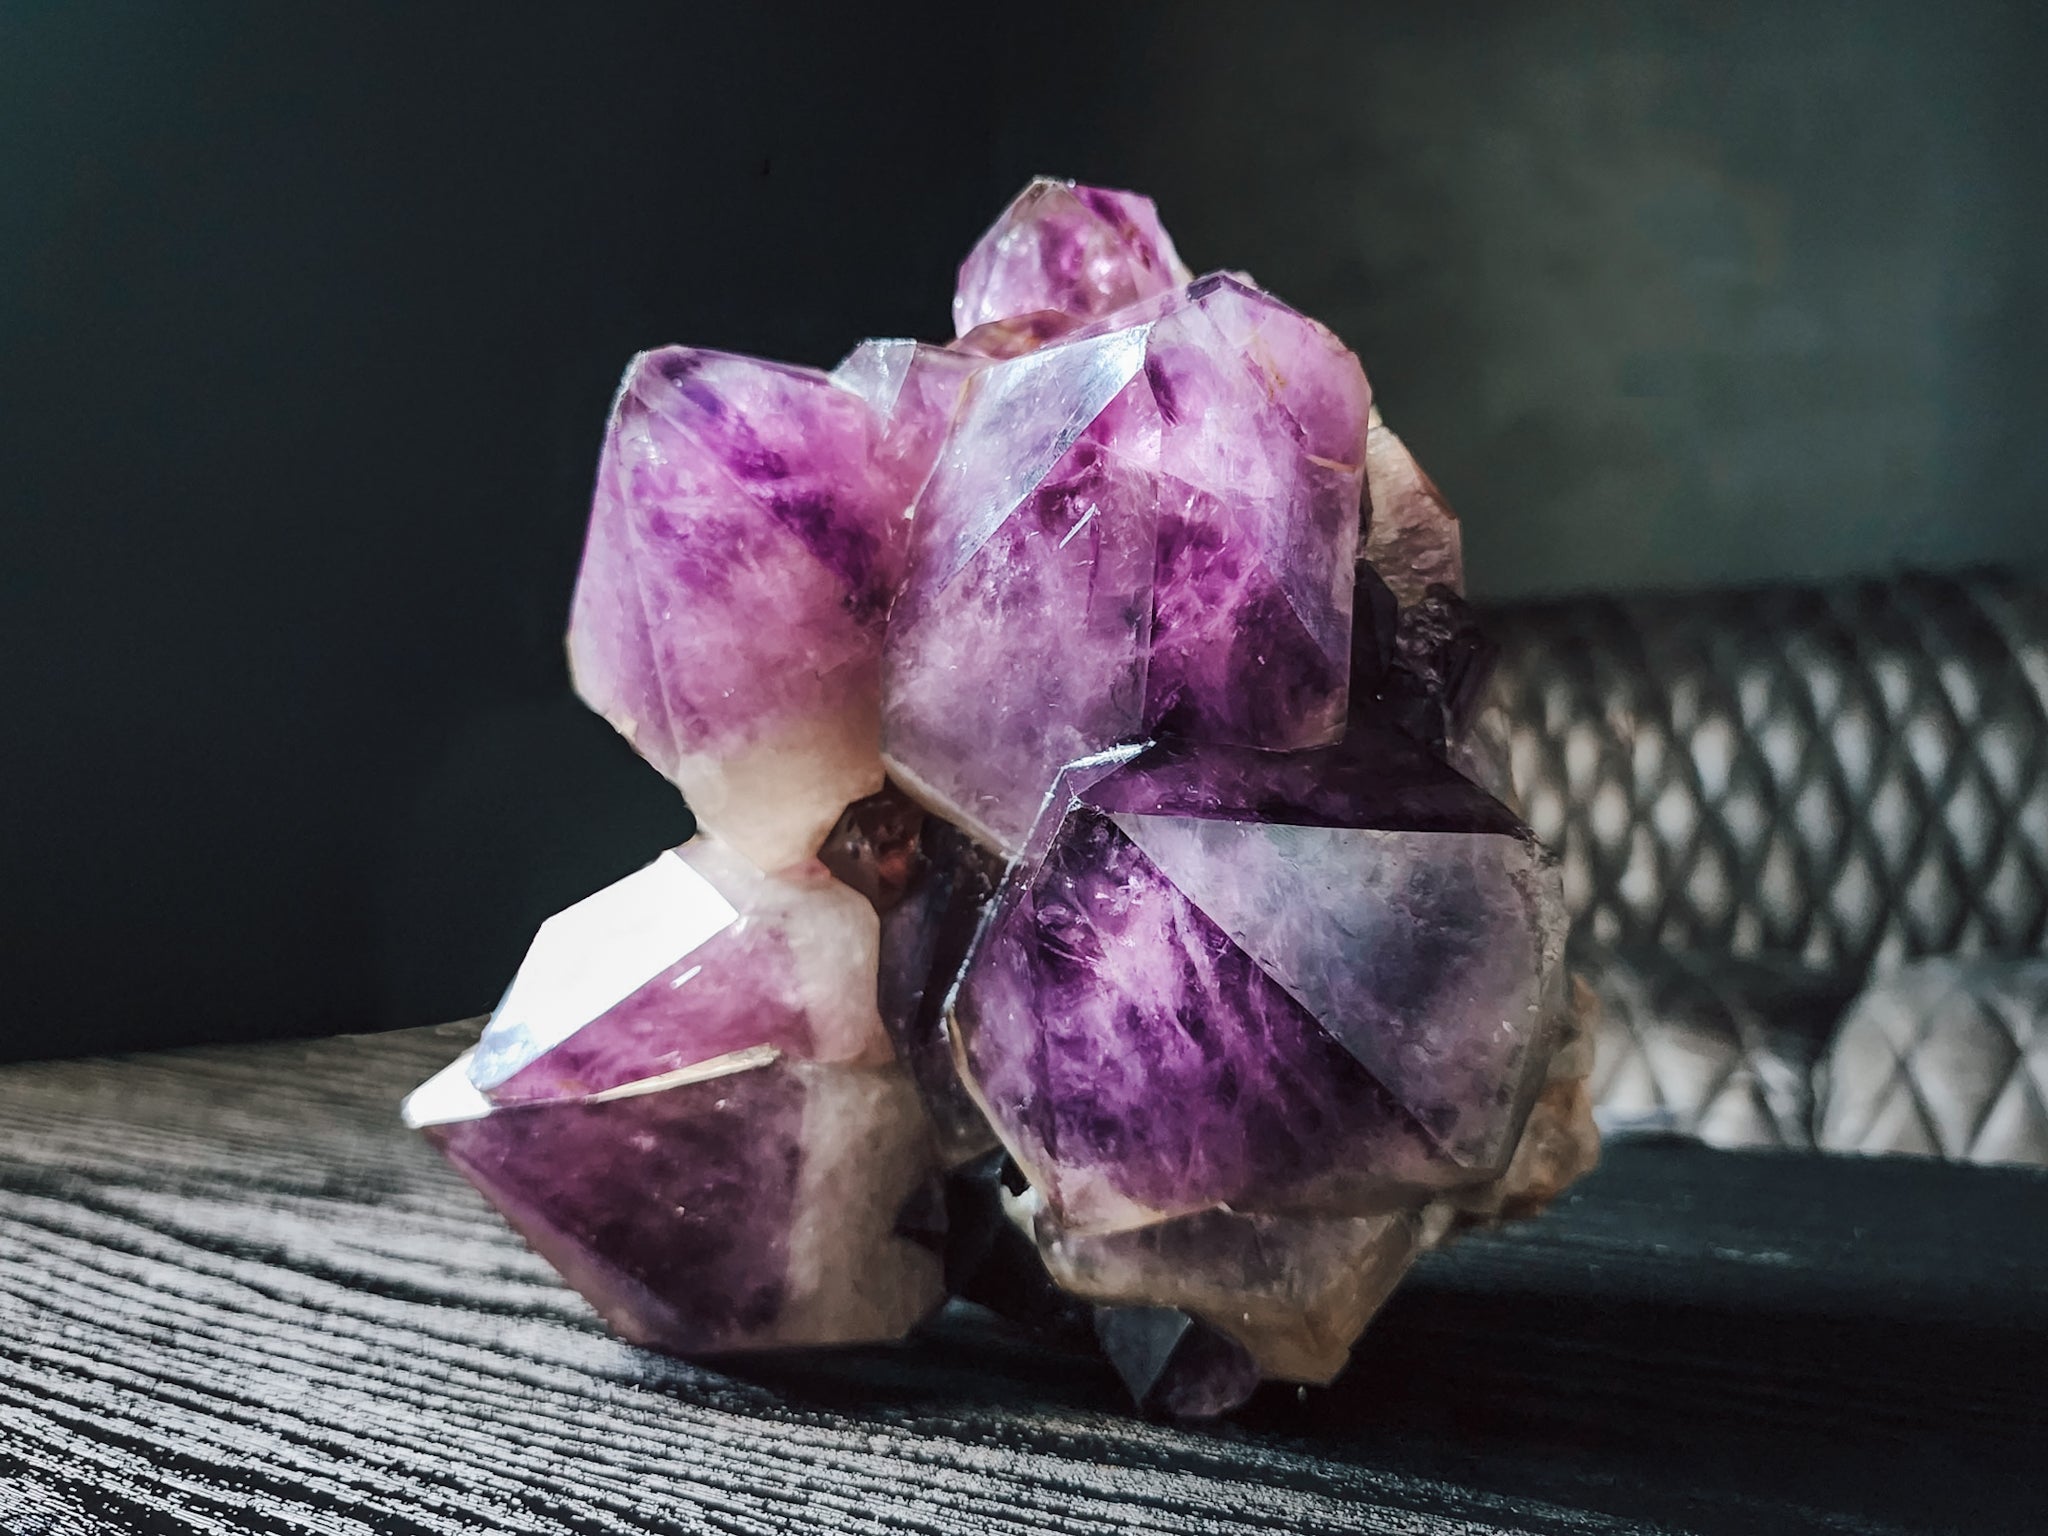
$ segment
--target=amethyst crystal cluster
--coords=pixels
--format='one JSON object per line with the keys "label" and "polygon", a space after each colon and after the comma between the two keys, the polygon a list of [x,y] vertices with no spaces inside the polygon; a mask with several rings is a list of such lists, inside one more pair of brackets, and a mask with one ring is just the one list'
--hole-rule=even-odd
{"label": "amethyst crystal cluster", "polygon": [[689,798],[701,834],[545,923],[476,1048],[414,1093],[405,1112],[624,1338],[683,1355],[900,1339],[954,1292],[1041,1327],[1092,1332],[1141,1404],[1187,1415],[1226,1410],[1262,1379],[1327,1383],[1416,1254],[1465,1224],[1532,1212],[1593,1161],[1584,1021],[1561,964],[1565,924],[1556,871],[1515,814],[1462,773],[1490,652],[1462,603],[1458,522],[1376,411],[1358,361],[1329,331],[1233,273],[1193,278],[1144,197],[1041,180],[1020,195],[962,264],[951,344],[867,341],[830,374],[678,346],[642,354],[627,371],[606,436],[568,643],[579,693]]}

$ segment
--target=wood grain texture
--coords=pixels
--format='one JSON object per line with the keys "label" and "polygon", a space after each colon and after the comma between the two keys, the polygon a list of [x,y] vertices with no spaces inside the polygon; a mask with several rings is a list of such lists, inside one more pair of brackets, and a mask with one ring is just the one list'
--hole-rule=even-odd
{"label": "wood grain texture", "polygon": [[1347,1377],[1323,1393],[1270,1388],[1228,1424],[1190,1429],[1132,1419],[1104,1366],[1026,1345],[974,1309],[954,1308],[913,1345],[709,1370],[616,1344],[438,1159],[395,1123],[396,1098],[464,1043],[450,1030],[94,1062],[33,1064],[0,1071],[0,1531],[10,1536],[121,1532],[448,1536],[452,1533],[1056,1533],[1802,1531],[2037,1531],[2047,1527],[2048,1178],[2023,1172],[1625,1146],[1550,1218],[1433,1257],[1376,1324]]}

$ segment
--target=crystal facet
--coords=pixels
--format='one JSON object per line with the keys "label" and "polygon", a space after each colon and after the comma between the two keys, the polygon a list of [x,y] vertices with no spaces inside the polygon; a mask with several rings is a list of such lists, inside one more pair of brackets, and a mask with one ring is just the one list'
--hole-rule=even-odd
{"label": "crystal facet", "polygon": [[929,806],[995,847],[1016,849],[1060,764],[1153,732],[1286,750],[1333,741],[1343,724],[1351,645],[1352,591],[1369,392],[1356,360],[1329,332],[1236,278],[1212,277],[974,376],[915,512],[908,574],[892,615],[885,662],[884,748],[894,775]]}
{"label": "crystal facet", "polygon": [[978,325],[949,344],[952,349],[983,358],[1004,359],[1021,356],[1079,328],[1082,323],[1078,317],[1050,310],[1040,310]]}
{"label": "crystal facet", "polygon": [[833,379],[865,400],[879,419],[879,434],[872,463],[878,477],[888,488],[891,514],[907,521],[910,509],[931,470],[969,378],[985,364],[979,356],[902,339],[865,341],[844,359],[832,373]]}
{"label": "crystal facet", "polygon": [[1095,1332],[1105,1354],[1139,1406],[1182,1417],[1211,1417],[1236,1407],[1249,1396],[1261,1377],[1256,1360],[1230,1336],[1175,1308],[1143,1305],[1096,1309]]}
{"label": "crystal facet", "polygon": [[1002,864],[960,831],[935,817],[923,825],[918,848],[916,875],[904,901],[883,917],[879,999],[884,1026],[921,1091],[948,1163],[981,1154],[996,1143],[994,1135],[959,1079],[945,1022],[944,1004],[1002,874]]}
{"label": "crystal facet", "polygon": [[881,916],[880,974],[877,992],[883,1026],[923,1095],[947,1162],[960,1162],[986,1152],[996,1141],[956,1075],[942,1006],[1003,871],[1002,861],[892,787],[850,807],[822,850],[822,859],[840,879],[867,894]]}
{"label": "crystal facet", "polygon": [[1432,586],[1443,586],[1460,595],[1464,590],[1462,538],[1459,522],[1433,481],[1422,469],[1404,443],[1373,410],[1366,448],[1367,497],[1369,521],[1363,553],[1404,606],[1417,602]]}
{"label": "crystal facet", "polygon": [[1169,1306],[1202,1320],[1249,1351],[1260,1374],[1272,1379],[1323,1385],[1339,1375],[1359,1334],[1404,1274],[1420,1246],[1420,1219],[1406,1211],[1356,1218],[1248,1215],[1218,1209],[1123,1232],[1073,1235],[1042,1212],[1036,1225],[1037,1248],[1052,1277],[1067,1292],[1105,1304]]}

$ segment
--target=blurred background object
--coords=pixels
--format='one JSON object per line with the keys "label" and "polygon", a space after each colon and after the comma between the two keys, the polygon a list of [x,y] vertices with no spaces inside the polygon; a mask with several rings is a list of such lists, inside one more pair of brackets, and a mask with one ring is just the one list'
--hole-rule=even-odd
{"label": "blurred background object", "polygon": [[[390,1027],[488,1008],[538,920],[687,833],[676,796],[568,694],[560,637],[611,387],[636,348],[679,340],[827,365],[865,334],[944,335],[951,266],[1026,177],[1042,170],[1149,192],[1193,266],[1245,268],[1359,349],[1386,413],[1466,520],[1474,596],[1489,601],[2048,563],[2048,465],[2033,444],[2048,395],[2048,197],[2047,15],[2008,3],[1529,4],[1150,6],[931,16],[803,5],[536,12],[17,5],[0,12],[0,485],[10,525],[0,587],[5,692],[0,1057]],[[1636,754],[1596,676],[1579,735],[1560,734],[1566,858],[1622,860],[1586,890],[1592,938],[1757,960],[1783,948],[1836,983],[1912,953],[2040,945],[2038,916],[1901,947],[1802,885],[1816,928],[1751,930],[1712,916],[1697,867],[1637,906],[1628,862],[1598,840],[1618,794],[1629,836],[1675,837],[1659,817],[1735,813],[1572,777],[1573,752]],[[1665,751],[1761,753],[1750,816],[1799,830],[1806,779],[1777,777],[1736,669],[1698,663],[1728,711],[1707,731],[1672,692]],[[1950,856],[1988,781],[1976,773],[1919,812],[1946,830],[1933,877],[1951,892],[1992,876]],[[1785,596],[1710,610],[1761,667]],[[1967,753],[1977,719],[1876,717],[1938,753]],[[2014,642],[1998,709],[2040,708],[2040,654]],[[1812,1127],[1811,1077],[1756,1088]],[[1966,692],[1979,656],[1902,661]],[[1890,832],[1878,803],[1830,811]],[[1661,608],[1582,607],[1587,623]],[[1886,910],[1916,921],[1910,881]]]}
{"label": "blurred background object", "polygon": [[1639,598],[1588,597],[1499,607],[1491,617],[1504,651],[1486,723],[1505,735],[1515,792],[1533,829],[1560,854],[1579,956],[1604,1004],[1593,1090],[1605,1130],[1692,1136],[1718,1146],[1917,1153],[1963,1160],[2048,1163],[2048,580],[1977,573]]}

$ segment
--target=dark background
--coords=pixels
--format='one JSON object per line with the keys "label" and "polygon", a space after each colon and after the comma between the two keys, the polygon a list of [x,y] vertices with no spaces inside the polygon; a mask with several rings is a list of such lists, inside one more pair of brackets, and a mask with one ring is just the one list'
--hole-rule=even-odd
{"label": "dark background", "polygon": [[2037,6],[1989,3],[1400,4],[881,8],[838,5],[456,8],[0,3],[0,791],[0,1057],[420,1023],[488,1008],[539,918],[683,836],[689,819],[671,790],[568,696],[560,640],[598,436],[615,377],[636,348],[679,340],[828,365],[862,334],[945,334],[953,264],[1011,194],[1038,170],[1150,191],[1194,267],[1243,266],[1359,348],[1384,406],[1463,513],[1477,595],[1716,583],[1987,562],[2048,563],[2043,356],[2048,350],[2048,23]]}

